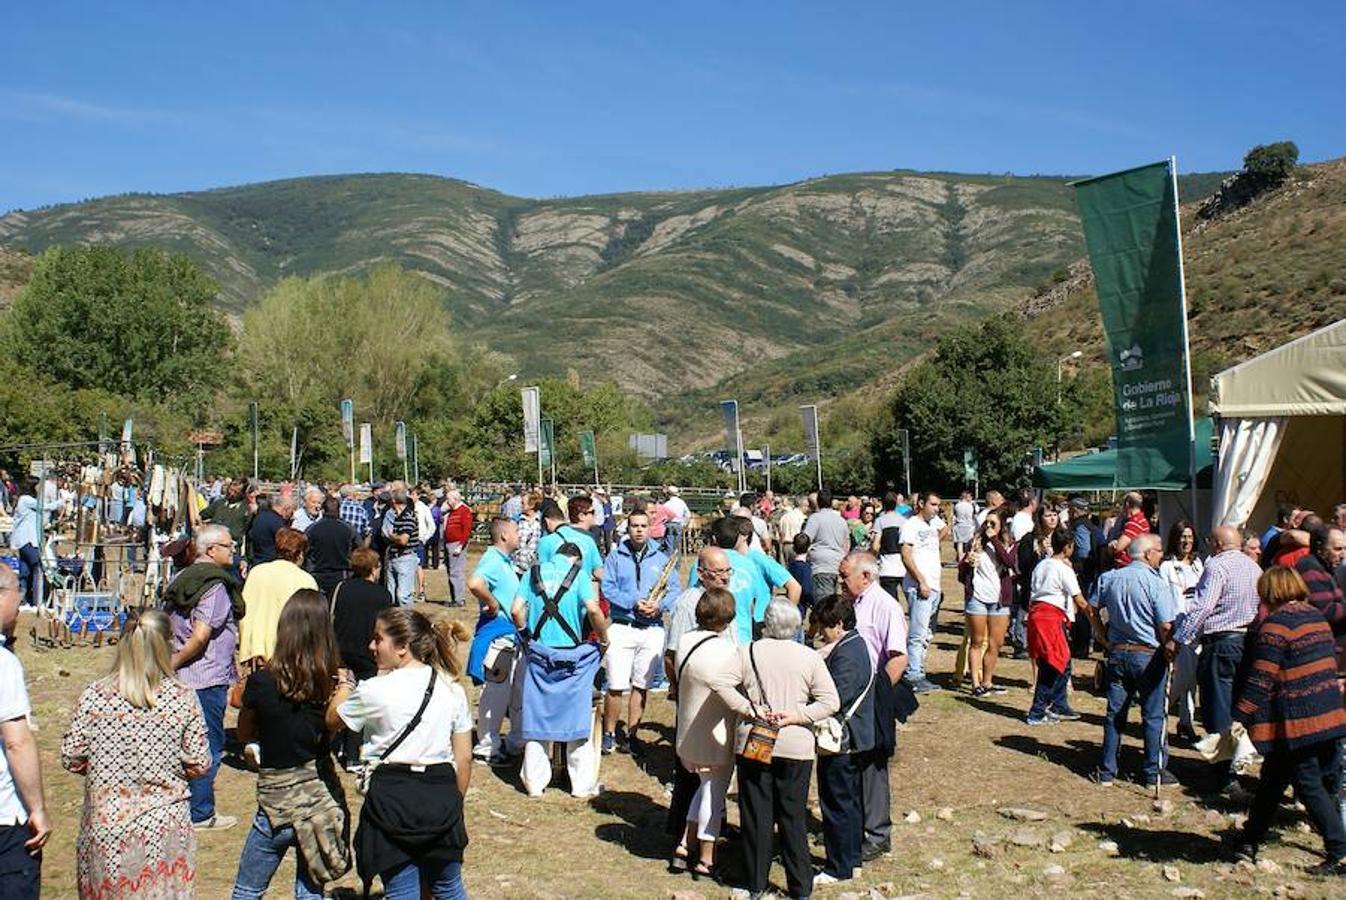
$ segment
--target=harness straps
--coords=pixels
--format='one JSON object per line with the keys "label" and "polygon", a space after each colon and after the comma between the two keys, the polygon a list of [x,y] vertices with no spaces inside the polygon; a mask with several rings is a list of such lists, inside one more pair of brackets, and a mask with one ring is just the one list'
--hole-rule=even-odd
{"label": "harness straps", "polygon": [[554,619],[571,641],[574,647],[578,647],[582,642],[574,630],[562,615],[559,609],[559,600],[572,586],[581,568],[581,561],[575,561],[553,596],[548,594],[541,577],[540,564],[534,565],[530,572],[530,578],[533,589],[543,602],[543,610],[532,632],[535,639],[539,637],[543,628],[547,622]]}

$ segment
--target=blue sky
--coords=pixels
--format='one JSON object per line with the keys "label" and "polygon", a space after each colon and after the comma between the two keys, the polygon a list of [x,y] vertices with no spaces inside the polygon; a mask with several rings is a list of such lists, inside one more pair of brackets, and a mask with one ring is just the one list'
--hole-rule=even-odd
{"label": "blue sky", "polygon": [[1181,172],[1234,168],[1251,145],[1286,138],[1296,140],[1306,161],[1346,155],[1342,56],[1346,3],[1149,3],[747,3],[603,3],[135,2],[0,5],[0,211],[128,191],[179,191],[322,173],[393,170],[438,173],[526,196],[786,182],[825,173],[900,168],[985,172],[1097,174],[1177,154]]}

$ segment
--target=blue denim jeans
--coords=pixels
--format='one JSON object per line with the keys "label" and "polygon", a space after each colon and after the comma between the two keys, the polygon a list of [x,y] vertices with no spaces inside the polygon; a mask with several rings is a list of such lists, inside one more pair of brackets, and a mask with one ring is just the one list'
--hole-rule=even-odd
{"label": "blue denim jeans", "polygon": [[214,781],[220,764],[225,740],[224,718],[227,704],[228,687],[220,685],[195,690],[203,712],[211,758],[211,766],[205,774],[189,781],[191,820],[196,824],[210,819],[215,813]]}
{"label": "blue denim jeans", "polygon": [[387,566],[388,588],[398,606],[412,606],[416,583],[416,574],[419,567],[419,559],[415,553],[407,553],[402,555],[390,557]]}
{"label": "blue denim jeans", "polygon": [[928,647],[932,639],[942,598],[941,592],[932,589],[926,598],[920,598],[918,588],[909,585],[905,590],[909,609],[908,666],[904,677],[912,683],[925,677],[924,663]]}
{"label": "blue denim jeans", "polygon": [[322,887],[312,881],[304,861],[298,854],[297,839],[294,829],[289,825],[273,831],[267,816],[259,809],[255,816],[242,851],[231,900],[261,900],[265,895],[272,879],[290,847],[296,847],[296,876],[293,893],[296,900],[322,900]]}
{"label": "blue denim jeans", "polygon": [[1232,711],[1234,684],[1242,660],[1246,636],[1238,631],[1202,640],[1197,669],[1197,678],[1200,695],[1202,723],[1207,733],[1222,733],[1228,730],[1232,723]]}
{"label": "blue denim jeans", "polygon": [[451,862],[437,866],[433,865],[421,866],[412,863],[381,873],[385,900],[419,900],[422,896],[421,887],[423,880],[429,889],[429,896],[435,900],[465,900],[468,896],[462,881],[462,862]]}
{"label": "blue denim jeans", "polygon": [[1118,769],[1117,760],[1122,734],[1132,702],[1138,699],[1141,709],[1145,756],[1144,777],[1151,782],[1163,766],[1164,695],[1168,671],[1166,658],[1162,652],[1118,651],[1108,652],[1105,664],[1107,711],[1104,726],[1103,757],[1099,772],[1115,777]]}
{"label": "blue denim jeans", "polygon": [[1037,664],[1038,674],[1032,706],[1028,714],[1028,718],[1042,718],[1048,711],[1062,712],[1068,709],[1068,688],[1070,677],[1070,665],[1068,661],[1064,671],[1058,672],[1044,660],[1038,659]]}

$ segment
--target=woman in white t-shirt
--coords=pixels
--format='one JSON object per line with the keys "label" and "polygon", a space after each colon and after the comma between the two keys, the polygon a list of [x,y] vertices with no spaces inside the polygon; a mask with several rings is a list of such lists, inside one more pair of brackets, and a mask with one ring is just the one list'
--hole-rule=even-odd
{"label": "woman in white t-shirt", "polygon": [[1027,626],[1029,655],[1036,661],[1038,671],[1033,703],[1025,721],[1031,725],[1053,724],[1062,720],[1077,720],[1081,717],[1070,707],[1067,694],[1070,677],[1070,652],[1069,629],[1078,611],[1093,613],[1084,598],[1070,560],[1074,550],[1073,535],[1068,529],[1058,528],[1050,534],[1051,556],[1043,560],[1032,570]]}
{"label": "woman in white t-shirt", "polygon": [[1005,692],[1005,688],[993,684],[993,674],[1008,627],[1015,568],[1015,547],[1009,535],[1005,510],[1000,508],[991,511],[972,540],[969,552],[961,559],[960,574],[966,589],[965,612],[968,640],[968,668],[972,681],[972,694],[977,697]]}
{"label": "woman in white t-shirt", "polygon": [[[1169,531],[1164,560],[1159,567],[1159,576],[1172,589],[1176,616],[1175,626],[1186,614],[1197,583],[1204,571],[1204,565],[1196,550],[1196,533],[1194,525],[1189,520],[1179,520]],[[1189,741],[1195,741],[1197,737],[1193,723],[1198,655],[1200,651],[1199,644],[1179,644],[1179,651],[1174,663],[1171,686],[1171,699],[1179,705],[1178,736]]]}
{"label": "woman in white t-shirt", "polygon": [[[458,680],[463,670],[457,644],[470,636],[462,624],[442,618],[433,623],[425,614],[406,607],[384,609],[377,618],[371,648],[381,675],[357,683],[346,676],[339,687],[338,724],[362,733],[361,760],[373,768],[355,839],[357,867],[367,887],[376,874],[381,878],[387,900],[418,900],[423,888],[436,900],[465,896],[461,873],[463,850],[467,842],[462,802],[470,781],[472,719],[465,692]],[[420,850],[414,858],[402,848],[413,838]]]}

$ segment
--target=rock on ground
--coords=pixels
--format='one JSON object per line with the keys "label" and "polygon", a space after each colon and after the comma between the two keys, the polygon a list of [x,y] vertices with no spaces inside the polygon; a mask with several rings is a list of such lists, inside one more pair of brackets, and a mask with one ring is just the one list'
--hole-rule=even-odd
{"label": "rock on ground", "polygon": [[1067,830],[1063,830],[1052,835],[1049,842],[1049,850],[1054,853],[1059,853],[1069,848],[1073,843],[1073,836],[1071,832]]}
{"label": "rock on ground", "polygon": [[1031,822],[1043,821],[1047,818],[1047,814],[1040,811],[1027,808],[1017,807],[1003,807],[998,810],[999,815],[1018,821]]}

